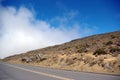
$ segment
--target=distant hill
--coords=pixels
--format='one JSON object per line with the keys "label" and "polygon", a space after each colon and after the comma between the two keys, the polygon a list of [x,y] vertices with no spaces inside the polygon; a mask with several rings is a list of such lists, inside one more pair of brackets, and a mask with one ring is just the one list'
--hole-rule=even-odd
{"label": "distant hill", "polygon": [[26,64],[40,66],[44,67],[48,67],[64,69],[81,71],[96,72],[101,73],[116,74],[120,74],[120,31],[116,31],[116,32],[107,33],[103,34],[99,34],[78,39],[59,45],[52,46],[40,49],[30,51],[22,54],[10,56],[4,59],[4,61],[15,63]]}

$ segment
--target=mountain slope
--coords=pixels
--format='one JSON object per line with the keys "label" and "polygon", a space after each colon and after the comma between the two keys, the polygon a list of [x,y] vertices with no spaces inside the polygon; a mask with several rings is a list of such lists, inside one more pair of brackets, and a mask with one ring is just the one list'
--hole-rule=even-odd
{"label": "mountain slope", "polygon": [[87,37],[81,39],[77,39],[63,44],[59,45],[52,46],[41,49],[34,50],[23,54],[15,55],[5,58],[4,61],[6,61],[14,63],[27,64],[40,66],[44,67],[48,67],[64,69],[82,71],[94,72],[103,73],[116,74],[120,74],[120,31],[115,31],[117,32],[113,32],[104,34],[95,35]]}

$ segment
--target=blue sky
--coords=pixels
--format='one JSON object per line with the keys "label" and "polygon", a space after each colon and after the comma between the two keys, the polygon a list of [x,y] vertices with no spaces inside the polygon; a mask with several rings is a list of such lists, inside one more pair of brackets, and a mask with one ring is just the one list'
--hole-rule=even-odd
{"label": "blue sky", "polygon": [[80,38],[96,34],[104,33],[109,32],[116,31],[120,30],[120,0],[0,0],[0,51],[0,58],[3,58],[7,56],[15,54],[24,53],[27,51],[45,47],[63,43],[70,41],[74,39]]}
{"label": "blue sky", "polygon": [[[68,25],[73,21],[80,22],[78,23],[84,26],[89,25],[88,28],[94,27],[98,28],[93,34],[97,33],[101,33],[113,31],[120,30],[120,0],[6,0],[2,2],[3,7],[4,6],[15,6],[17,8],[21,7],[19,6],[24,6],[30,9],[35,11],[36,13],[36,17],[37,19],[41,19],[49,21],[50,20],[54,17],[59,16],[63,16],[63,14],[68,12],[72,10],[78,12],[78,14],[75,19],[72,20]],[[54,25],[57,25],[57,23],[55,24],[54,22]]]}

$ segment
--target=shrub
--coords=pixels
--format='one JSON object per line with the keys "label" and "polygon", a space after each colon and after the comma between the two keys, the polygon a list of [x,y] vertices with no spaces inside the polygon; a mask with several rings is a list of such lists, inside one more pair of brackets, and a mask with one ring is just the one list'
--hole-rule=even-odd
{"label": "shrub", "polygon": [[89,64],[90,67],[95,65],[97,63],[94,61],[90,63]]}
{"label": "shrub", "polygon": [[85,48],[81,48],[77,49],[77,51],[78,53],[87,52],[87,49]]}
{"label": "shrub", "polygon": [[110,47],[110,52],[112,53],[116,52],[120,52],[120,48],[116,47]]}
{"label": "shrub", "polygon": [[96,50],[95,51],[93,54],[94,55],[102,55],[103,53],[103,55],[106,54],[107,54],[103,48],[100,48]]}
{"label": "shrub", "polygon": [[97,45],[97,43],[93,42],[92,44],[93,46]]}
{"label": "shrub", "polygon": [[87,52],[88,51],[86,47],[84,46],[76,46],[77,51],[78,53]]}
{"label": "shrub", "polygon": [[89,65],[90,67],[96,64],[94,60],[95,59],[89,56],[85,56],[85,58],[83,58],[84,63]]}
{"label": "shrub", "polygon": [[64,48],[63,49],[63,50],[67,50],[70,51],[71,49],[71,47],[66,47]]}
{"label": "shrub", "polygon": [[69,65],[73,64],[74,62],[75,61],[71,58],[67,58],[66,60],[66,64]]}
{"label": "shrub", "polygon": [[117,36],[112,35],[110,35],[111,39],[113,39]]}
{"label": "shrub", "polygon": [[74,62],[73,58],[69,56],[69,57],[65,55],[66,56],[60,56],[57,62],[58,62],[59,65],[65,66],[73,64]]}
{"label": "shrub", "polygon": [[87,43],[82,46],[86,48],[90,47]]}
{"label": "shrub", "polygon": [[103,58],[99,58],[96,62],[99,66],[103,66],[103,63],[104,59]]}
{"label": "shrub", "polygon": [[106,44],[106,45],[110,45],[114,43],[112,41],[108,41]]}
{"label": "shrub", "polygon": [[120,46],[120,42],[119,42],[115,45]]}

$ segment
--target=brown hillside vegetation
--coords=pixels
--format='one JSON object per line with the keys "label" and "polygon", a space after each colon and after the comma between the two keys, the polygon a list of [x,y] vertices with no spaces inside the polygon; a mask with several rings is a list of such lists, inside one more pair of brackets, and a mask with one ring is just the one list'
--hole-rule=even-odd
{"label": "brown hillside vegetation", "polygon": [[77,39],[63,44],[59,45],[52,46],[41,49],[34,50],[23,54],[15,55],[5,58],[4,61],[15,63],[26,64],[39,66],[43,67],[47,67],[63,69],[80,71],[91,72],[101,73],[114,74],[120,74],[120,31],[115,31],[117,32],[113,32],[104,34],[95,35],[87,37],[81,39]]}

